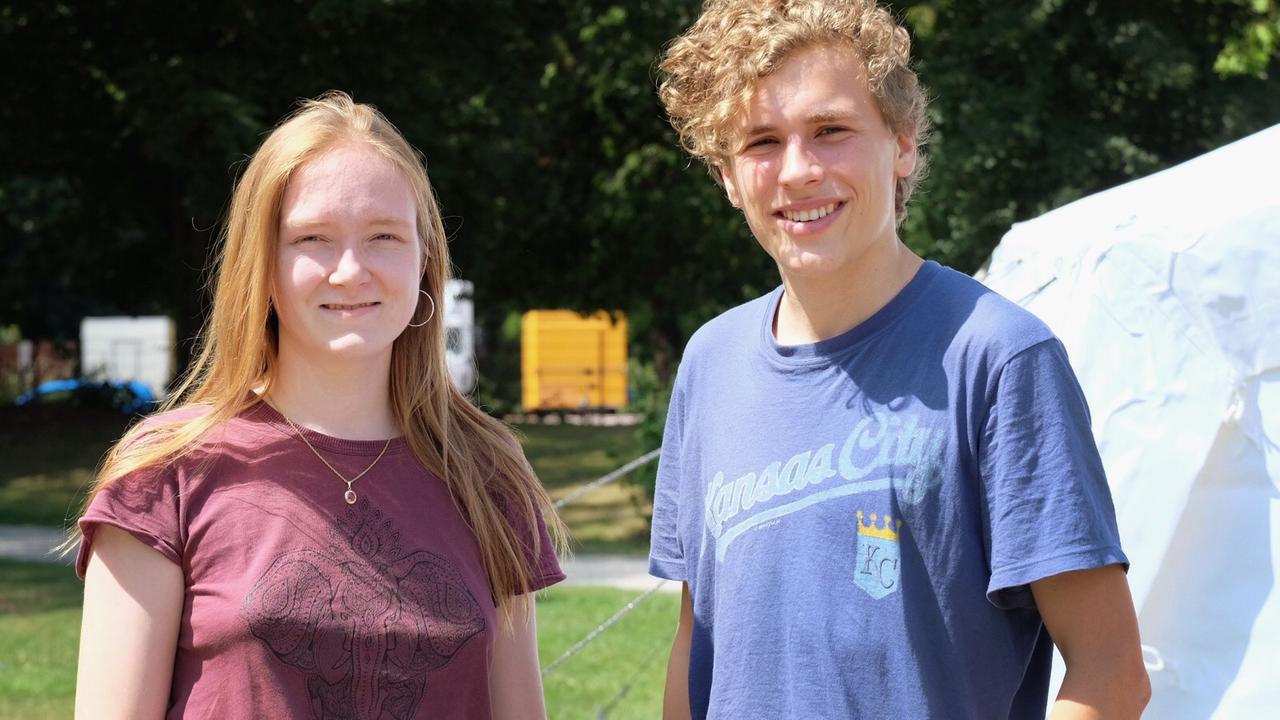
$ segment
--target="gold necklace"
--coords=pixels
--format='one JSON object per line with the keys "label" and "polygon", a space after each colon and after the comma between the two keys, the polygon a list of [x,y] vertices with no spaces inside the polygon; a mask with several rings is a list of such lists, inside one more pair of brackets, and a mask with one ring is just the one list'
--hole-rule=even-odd
{"label": "gold necklace", "polygon": [[303,442],[316,456],[327,467],[340,479],[346,483],[347,488],[343,496],[346,503],[352,505],[356,503],[358,497],[352,487],[354,483],[368,473],[381,459],[389,447],[392,438],[388,438],[381,451],[372,463],[361,472],[352,478],[348,479],[328,462],[307,439],[301,430],[284,414],[280,414]]}

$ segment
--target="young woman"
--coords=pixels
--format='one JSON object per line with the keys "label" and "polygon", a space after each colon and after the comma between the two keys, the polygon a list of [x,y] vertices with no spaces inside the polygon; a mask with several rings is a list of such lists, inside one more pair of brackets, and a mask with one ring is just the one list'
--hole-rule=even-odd
{"label": "young woman", "polygon": [[79,526],[83,539],[76,567],[86,583],[76,706],[77,717],[523,718],[543,716],[532,592],[563,579],[543,516],[551,504],[507,429],[476,409],[453,386],[446,371],[441,303],[450,265],[440,215],[421,158],[380,112],[339,92],[306,102],[267,137],[236,186],[222,239],[212,311],[198,358],[166,410],[129,431],[108,456]]}

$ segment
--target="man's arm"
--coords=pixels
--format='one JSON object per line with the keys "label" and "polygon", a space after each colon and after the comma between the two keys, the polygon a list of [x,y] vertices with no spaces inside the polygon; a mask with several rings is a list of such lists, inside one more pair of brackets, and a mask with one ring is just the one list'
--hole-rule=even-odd
{"label": "man's arm", "polygon": [[664,696],[663,720],[688,720],[691,716],[688,686],[688,677],[693,621],[692,603],[687,582],[683,584],[680,615],[669,659]]}
{"label": "man's arm", "polygon": [[490,693],[493,717],[497,719],[514,718],[546,718],[537,647],[535,600],[532,592],[512,599],[512,627],[501,626],[497,628],[490,671]]}
{"label": "man's arm", "polygon": [[1055,720],[1106,718],[1139,718],[1152,693],[1142,657],[1136,614],[1124,571],[1118,564],[1103,567],[1059,574],[1031,583],[1031,589],[1048,631],[1065,660],[1066,674],[1050,716]]}
{"label": "man's arm", "polygon": [[76,718],[163,718],[170,692],[179,625],[184,599],[184,580],[181,568],[125,531],[105,524],[96,530],[85,575],[85,589],[75,705]]}

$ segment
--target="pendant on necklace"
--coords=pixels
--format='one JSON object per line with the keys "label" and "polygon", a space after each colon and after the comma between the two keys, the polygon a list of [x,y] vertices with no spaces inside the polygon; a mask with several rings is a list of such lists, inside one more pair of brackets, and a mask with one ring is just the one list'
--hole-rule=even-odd
{"label": "pendant on necklace", "polygon": [[357,500],[357,496],[354,490],[348,488],[344,494],[344,499],[346,503],[350,505],[354,505]]}

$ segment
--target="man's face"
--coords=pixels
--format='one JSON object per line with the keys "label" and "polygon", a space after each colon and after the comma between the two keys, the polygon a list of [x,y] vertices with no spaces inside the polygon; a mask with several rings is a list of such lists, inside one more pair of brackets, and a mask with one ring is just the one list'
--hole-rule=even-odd
{"label": "man's face", "polygon": [[873,253],[892,249],[897,241],[894,202],[896,179],[909,175],[917,162],[914,137],[895,135],[885,123],[868,88],[863,63],[856,52],[843,46],[827,45],[796,50],[773,73],[758,80],[755,94],[738,119],[738,142],[721,173],[730,202],[742,210],[755,237],[775,261],[784,277],[796,279],[830,277],[846,274]]}

